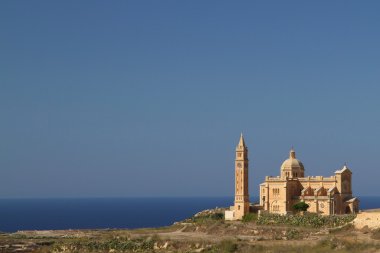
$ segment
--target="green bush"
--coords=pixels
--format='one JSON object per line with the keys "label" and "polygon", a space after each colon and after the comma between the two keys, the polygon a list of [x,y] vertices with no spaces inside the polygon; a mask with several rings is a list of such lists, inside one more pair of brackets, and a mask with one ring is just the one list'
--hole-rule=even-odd
{"label": "green bush", "polygon": [[312,213],[301,216],[299,215],[290,215],[268,214],[263,214],[258,218],[256,223],[260,225],[282,224],[289,225],[311,227],[315,228],[326,227],[338,227],[346,224],[352,221],[356,216],[351,214],[349,215],[339,215],[323,216],[316,214],[310,214]]}
{"label": "green bush", "polygon": [[191,220],[192,222],[197,223],[213,222],[218,221],[223,221],[224,219],[224,214],[222,213],[211,213],[213,214],[201,215],[196,217],[192,217]]}
{"label": "green bush", "polygon": [[226,240],[221,242],[218,248],[221,250],[219,252],[231,253],[236,251],[238,247],[237,248],[237,244],[230,240]]}
{"label": "green bush", "polygon": [[53,246],[53,250],[59,252],[67,251],[72,252],[101,252],[113,250],[120,252],[131,251],[136,252],[136,251],[140,252],[144,252],[153,250],[156,238],[147,238],[149,239],[141,238],[132,239],[124,238],[115,238],[117,237],[111,239],[102,241],[84,240],[80,239],[65,243],[58,243]]}
{"label": "green bush", "polygon": [[303,202],[300,202],[298,203],[294,205],[293,204],[293,209],[298,212],[303,211],[308,211],[306,210],[310,207],[309,206],[307,203]]}
{"label": "green bush", "polygon": [[244,215],[242,219],[243,222],[249,222],[256,221],[257,219],[257,214],[253,213],[249,213],[245,215]]}
{"label": "green bush", "polygon": [[302,236],[300,232],[298,230],[294,229],[289,229],[291,230],[287,230],[285,235],[288,240],[294,240],[302,238]]}

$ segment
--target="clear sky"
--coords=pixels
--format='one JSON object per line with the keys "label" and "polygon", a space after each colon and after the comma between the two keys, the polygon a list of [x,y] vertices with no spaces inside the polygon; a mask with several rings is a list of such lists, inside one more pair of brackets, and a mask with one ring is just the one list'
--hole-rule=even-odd
{"label": "clear sky", "polygon": [[92,197],[127,196],[232,196],[234,187],[234,150],[242,131],[249,149],[250,167],[250,195],[258,195],[258,185],[266,175],[278,175],[282,161],[288,157],[289,149],[294,146],[299,159],[304,163],[307,175],[331,175],[346,162],[353,172],[354,191],[356,195],[377,195],[380,176],[379,156],[380,122],[380,1],[168,1],[0,1],[0,197]]}

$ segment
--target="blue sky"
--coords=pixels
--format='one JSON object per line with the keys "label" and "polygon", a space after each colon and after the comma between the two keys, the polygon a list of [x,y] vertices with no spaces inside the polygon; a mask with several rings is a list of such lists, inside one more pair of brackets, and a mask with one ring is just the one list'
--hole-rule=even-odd
{"label": "blue sky", "polygon": [[93,197],[126,196],[233,196],[234,152],[240,133],[244,133],[250,154],[250,195],[258,195],[258,185],[266,175],[278,175],[281,162],[287,158],[290,147],[294,145],[298,158],[304,163],[307,175],[331,175],[346,162],[353,172],[354,192],[358,195],[378,195],[376,179],[380,177],[378,144],[380,139],[379,97],[380,89],[380,2],[375,1],[83,1],[0,1],[0,173],[0,197]]}

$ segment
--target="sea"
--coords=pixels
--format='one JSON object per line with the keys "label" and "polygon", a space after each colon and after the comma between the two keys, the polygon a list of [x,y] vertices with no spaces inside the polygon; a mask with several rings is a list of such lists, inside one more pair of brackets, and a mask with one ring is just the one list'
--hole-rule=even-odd
{"label": "sea", "polygon": [[[202,210],[218,207],[227,207],[233,204],[233,197],[177,197],[175,198],[84,198],[36,199],[0,199],[0,231],[7,232],[14,232],[22,230],[49,230],[72,229],[93,229],[136,228],[158,227],[170,225],[177,221],[183,220]],[[367,209],[380,208],[380,197],[364,197],[359,197],[360,201],[360,209]],[[252,197],[251,202],[257,201],[258,198]]]}

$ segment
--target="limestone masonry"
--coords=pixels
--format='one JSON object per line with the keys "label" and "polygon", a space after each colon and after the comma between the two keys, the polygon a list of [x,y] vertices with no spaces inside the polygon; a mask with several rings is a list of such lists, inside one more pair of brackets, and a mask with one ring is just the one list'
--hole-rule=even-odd
{"label": "limestone masonry", "polygon": [[240,220],[251,211],[258,210],[265,212],[281,214],[289,214],[294,212],[293,205],[299,202],[304,202],[309,205],[308,212],[317,213],[323,215],[341,214],[354,213],[358,212],[359,200],[352,195],[352,172],[345,164],[342,169],[335,171],[334,175],[329,177],[317,176],[309,176],[305,177],[305,171],[304,166],[301,161],[297,159],[294,149],[290,149],[289,158],[281,164],[280,176],[274,177],[266,176],[264,181],[260,186],[260,201],[259,205],[252,206],[249,201],[248,184],[248,149],[244,141],[242,134],[236,148],[235,171],[235,197],[234,206],[231,206],[229,210],[225,212],[225,220]]}

